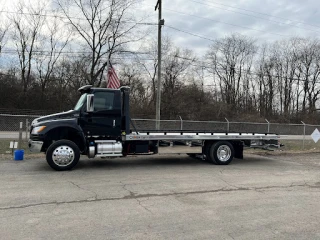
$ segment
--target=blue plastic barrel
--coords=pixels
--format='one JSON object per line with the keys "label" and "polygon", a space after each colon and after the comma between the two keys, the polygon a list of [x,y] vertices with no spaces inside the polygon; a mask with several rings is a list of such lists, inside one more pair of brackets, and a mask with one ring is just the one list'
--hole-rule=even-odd
{"label": "blue plastic barrel", "polygon": [[23,160],[24,156],[24,150],[15,150],[14,153],[14,160],[20,161],[18,160]]}

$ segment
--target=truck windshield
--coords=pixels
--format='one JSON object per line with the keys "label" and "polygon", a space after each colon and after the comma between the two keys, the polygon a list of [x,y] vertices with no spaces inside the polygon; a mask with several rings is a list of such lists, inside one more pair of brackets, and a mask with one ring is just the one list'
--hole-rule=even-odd
{"label": "truck windshield", "polygon": [[82,95],[81,96],[74,108],[74,110],[80,110],[80,109],[83,105],[86,99],[87,93],[86,93]]}

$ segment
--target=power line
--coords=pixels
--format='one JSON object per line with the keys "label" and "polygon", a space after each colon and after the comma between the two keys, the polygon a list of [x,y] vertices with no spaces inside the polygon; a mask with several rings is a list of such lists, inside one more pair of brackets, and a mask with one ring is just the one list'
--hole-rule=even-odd
{"label": "power line", "polygon": [[[318,80],[313,81],[313,80],[302,79],[286,77],[287,76],[273,75],[267,75],[255,72],[249,70],[241,69],[241,71],[247,73],[245,74],[261,77],[271,77],[281,79],[286,79],[297,82],[308,82],[316,84],[320,84],[320,81]],[[208,69],[209,68],[208,64],[204,63],[203,61],[199,61],[195,59],[191,59],[189,58],[183,57],[176,55],[175,57],[182,59],[191,61],[190,65],[197,67],[202,67],[200,68]],[[135,58],[125,57],[115,57],[112,59],[117,60],[130,60]],[[154,59],[152,58],[142,58],[139,60],[146,61],[154,61]],[[221,71],[225,71],[228,69],[220,67],[219,68],[215,68],[215,70]],[[240,69],[238,68],[234,68],[234,74],[239,73]],[[12,75],[0,72],[0,75],[9,76],[15,76],[13,75]],[[196,64],[196,62],[200,62],[200,64]],[[212,86],[210,85],[203,85],[206,86]]]}
{"label": "power line", "polygon": [[207,40],[213,42],[217,42],[217,40],[214,40],[209,38],[205,36],[200,35],[189,32],[185,30],[179,29],[169,25],[166,25],[164,26],[174,30],[188,34],[193,36]]}
{"label": "power line", "polygon": [[276,35],[284,37],[290,37],[290,36],[266,31],[253,28],[248,27],[235,24],[225,22],[209,18],[205,17],[203,17],[187,13],[181,12],[174,10],[168,9],[164,9],[168,11],[169,11],[183,15],[186,15],[194,17],[211,21],[216,22],[222,23],[228,25],[243,28],[260,32]]}
{"label": "power line", "polygon": [[[63,19],[73,19],[80,20],[84,21],[93,20],[97,22],[101,21],[100,20],[90,19],[75,17],[69,17],[56,15],[44,14],[36,13],[18,12],[2,10],[0,10],[0,13],[16,14],[23,15],[37,16],[42,17],[47,17]],[[156,23],[141,22],[127,21],[120,21],[123,23],[131,23],[141,25],[159,25]]]}
{"label": "power line", "polygon": [[291,23],[281,22],[277,21],[262,17],[250,14],[245,13],[232,10],[215,6],[214,6],[210,4],[205,3],[193,0],[189,0],[187,1],[193,2],[204,5],[214,7],[212,8],[220,9],[222,10],[231,12],[243,15],[256,18],[265,20],[271,22],[279,24],[283,24],[288,25],[293,27],[310,31],[317,33],[320,33],[319,31],[317,31],[310,29],[302,27],[296,26],[295,24]]}
{"label": "power line", "polygon": [[[246,72],[247,74],[252,75],[263,77],[272,77],[276,78],[287,79],[295,81],[306,82],[319,83],[320,85],[320,81],[315,80],[317,81],[303,79],[293,78],[277,75],[266,75],[259,73],[250,71],[250,70],[241,69],[242,72]],[[175,57],[186,60],[192,61],[191,65],[198,67],[205,68],[205,69],[209,68],[209,64],[208,64],[203,61],[199,61],[195,59],[188,58],[179,56],[176,55]],[[218,68],[216,68],[215,66],[215,70],[221,71],[225,71],[228,69],[220,67]],[[240,69],[238,68],[234,68],[234,73],[239,73]],[[195,62],[200,62],[200,64],[195,64]]]}
{"label": "power line", "polygon": [[167,27],[176,31],[182,32],[190,35],[193,36],[203,39],[207,40],[212,42],[219,43],[220,41],[212,39],[208,38],[210,37],[200,35],[198,34],[192,33],[185,30],[179,29],[175,27],[168,25],[164,25]]}
{"label": "power line", "polygon": [[[260,73],[255,72],[248,70],[241,69],[242,72],[244,72],[249,75],[252,75],[260,77],[271,77],[281,79],[287,79],[292,81],[301,82],[308,82],[320,84],[320,81],[316,80],[315,81],[311,80],[303,79],[294,78],[286,76],[274,75],[273,74],[267,75]],[[215,70],[222,71],[226,71],[227,69],[222,68],[218,68]],[[236,69],[235,68],[234,73],[239,73],[240,69]],[[206,66],[203,67],[207,68]]]}
{"label": "power line", "polygon": [[[112,60],[133,60],[136,58],[132,57],[113,57]],[[140,60],[145,61],[154,61],[154,59],[152,58],[139,58]],[[108,59],[107,57],[104,57],[100,58],[100,60],[107,61]],[[40,55],[43,56],[50,56],[48,55]]]}
{"label": "power line", "polygon": [[[92,51],[61,51],[56,51],[57,55],[58,53],[65,54],[92,54]],[[141,52],[125,50],[119,50],[121,51],[117,51],[114,53],[121,54],[149,54],[151,53],[145,52]],[[14,53],[12,54],[17,53],[17,50],[2,50],[1,53],[9,54]],[[44,50],[32,50],[33,53],[52,53],[52,51]]]}
{"label": "power line", "polygon": [[[137,57],[133,56],[118,56],[116,55],[111,59],[118,60],[134,59]],[[49,57],[53,56],[49,53],[46,53],[45,52],[41,53],[35,54],[35,56],[40,56]],[[153,58],[143,58],[139,57],[141,60],[146,61],[152,61],[155,59]],[[71,53],[64,52],[65,54],[76,55],[83,55],[75,52],[69,52]],[[9,55],[16,55],[16,53],[14,52],[5,52],[2,54]],[[107,60],[107,57],[102,57],[98,59],[104,60]],[[135,54],[138,55],[140,54]],[[0,55],[1,57],[1,53]]]}
{"label": "power line", "polygon": [[[242,72],[246,72],[247,74],[252,75],[263,77],[271,77],[284,79],[288,79],[293,81],[308,82],[316,83],[320,84],[320,81],[316,81],[303,79],[293,78],[277,75],[266,75],[259,73],[253,72],[249,70],[241,69]],[[207,69],[208,67],[209,69],[208,63],[207,65],[204,61],[200,61],[196,59],[184,57],[176,55],[174,57],[181,59],[187,60],[192,62],[190,65]],[[225,68],[219,67],[221,68],[215,68],[215,70],[224,71],[228,70]],[[240,69],[238,68],[233,69],[238,71],[234,71],[234,73],[239,73]],[[195,62],[200,62],[200,64],[196,64]]]}
{"label": "power line", "polygon": [[[260,12],[247,9],[238,7],[235,7],[230,5],[219,3],[213,1],[209,1],[210,3],[223,6],[244,11],[258,14],[275,18],[281,19],[283,20],[290,21],[302,24],[307,25],[318,28],[320,28],[320,26],[315,25],[303,22],[303,21],[294,20],[282,17],[275,16],[273,15]],[[196,2],[197,1],[191,0],[187,0],[190,1]],[[202,3],[200,4],[204,4],[206,3]]]}

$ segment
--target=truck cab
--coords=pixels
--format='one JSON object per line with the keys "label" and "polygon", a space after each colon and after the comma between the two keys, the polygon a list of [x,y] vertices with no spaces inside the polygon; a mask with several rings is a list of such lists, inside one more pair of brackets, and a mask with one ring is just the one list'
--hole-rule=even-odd
{"label": "truck cab", "polygon": [[123,87],[119,89],[97,88],[88,85],[82,87],[78,90],[81,95],[73,110],[41,117],[34,120],[31,125],[29,148],[32,152],[46,152],[48,164],[57,170],[64,170],[72,167],[73,160],[82,154],[91,157],[95,157],[98,153],[101,157],[114,156],[123,156],[122,150],[121,135],[129,132],[129,87]]}
{"label": "truck cab", "polygon": [[[79,110],[79,121],[78,123],[84,133],[86,137],[89,136],[105,136],[111,139],[115,139],[120,136],[121,132],[121,91],[119,90],[99,88],[90,88],[89,92],[84,92],[76,105],[75,110]],[[87,98],[93,103],[88,106],[92,108],[87,108]]]}

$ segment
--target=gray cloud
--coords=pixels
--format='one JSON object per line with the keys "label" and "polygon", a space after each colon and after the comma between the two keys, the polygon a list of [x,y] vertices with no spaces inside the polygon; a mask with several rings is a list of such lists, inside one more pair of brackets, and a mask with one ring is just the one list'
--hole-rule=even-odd
{"label": "gray cloud", "polygon": [[[319,4],[317,0],[307,0],[302,2],[301,0],[269,0],[265,1],[249,0],[237,0],[231,1],[213,0],[194,0],[195,2],[188,0],[179,0],[173,1],[163,0],[163,16],[167,25],[193,33],[214,39],[220,38],[235,33],[243,34],[256,39],[258,43],[277,41],[295,36],[306,37],[316,37],[320,36],[320,15],[318,9]],[[164,28],[164,33],[169,34],[176,45],[189,48],[195,52],[203,55],[211,41],[206,40],[167,28]],[[156,0],[146,0],[145,4],[151,5],[156,3]],[[216,3],[225,4],[236,8],[231,8],[226,6],[215,4]],[[170,10],[186,13],[185,15],[169,11]],[[268,14],[269,16],[257,13],[257,12]],[[212,20],[199,18],[200,17],[213,19]],[[186,14],[196,15],[197,17],[192,16]],[[306,24],[298,23],[305,22]],[[250,10],[245,11],[241,9]],[[202,4],[196,2],[201,2]]]}
{"label": "gray cloud", "polygon": [[[252,0],[168,0],[163,0],[163,17],[165,20],[165,25],[170,26],[212,39],[218,39],[234,33],[239,33],[257,39],[258,43],[277,41],[295,36],[306,37],[316,37],[320,36],[320,23],[319,0],[266,0],[264,1]],[[163,27],[163,34],[171,36],[173,42],[178,46],[189,49],[202,56],[212,42],[171,29],[167,27]],[[157,0],[143,0],[137,7],[133,8],[132,12],[139,20],[139,16],[149,16],[144,22],[157,23],[157,12],[153,10]],[[8,10],[15,10],[13,6],[18,0],[6,1],[0,0],[0,3],[6,3]],[[157,40],[157,26],[148,26],[151,30],[153,39]],[[37,2],[37,0],[30,0],[30,2]],[[186,14],[177,13],[173,11],[181,12]],[[259,12],[267,14],[268,15],[259,14]],[[190,14],[195,16],[187,15]],[[305,22],[305,24],[300,23]]]}

